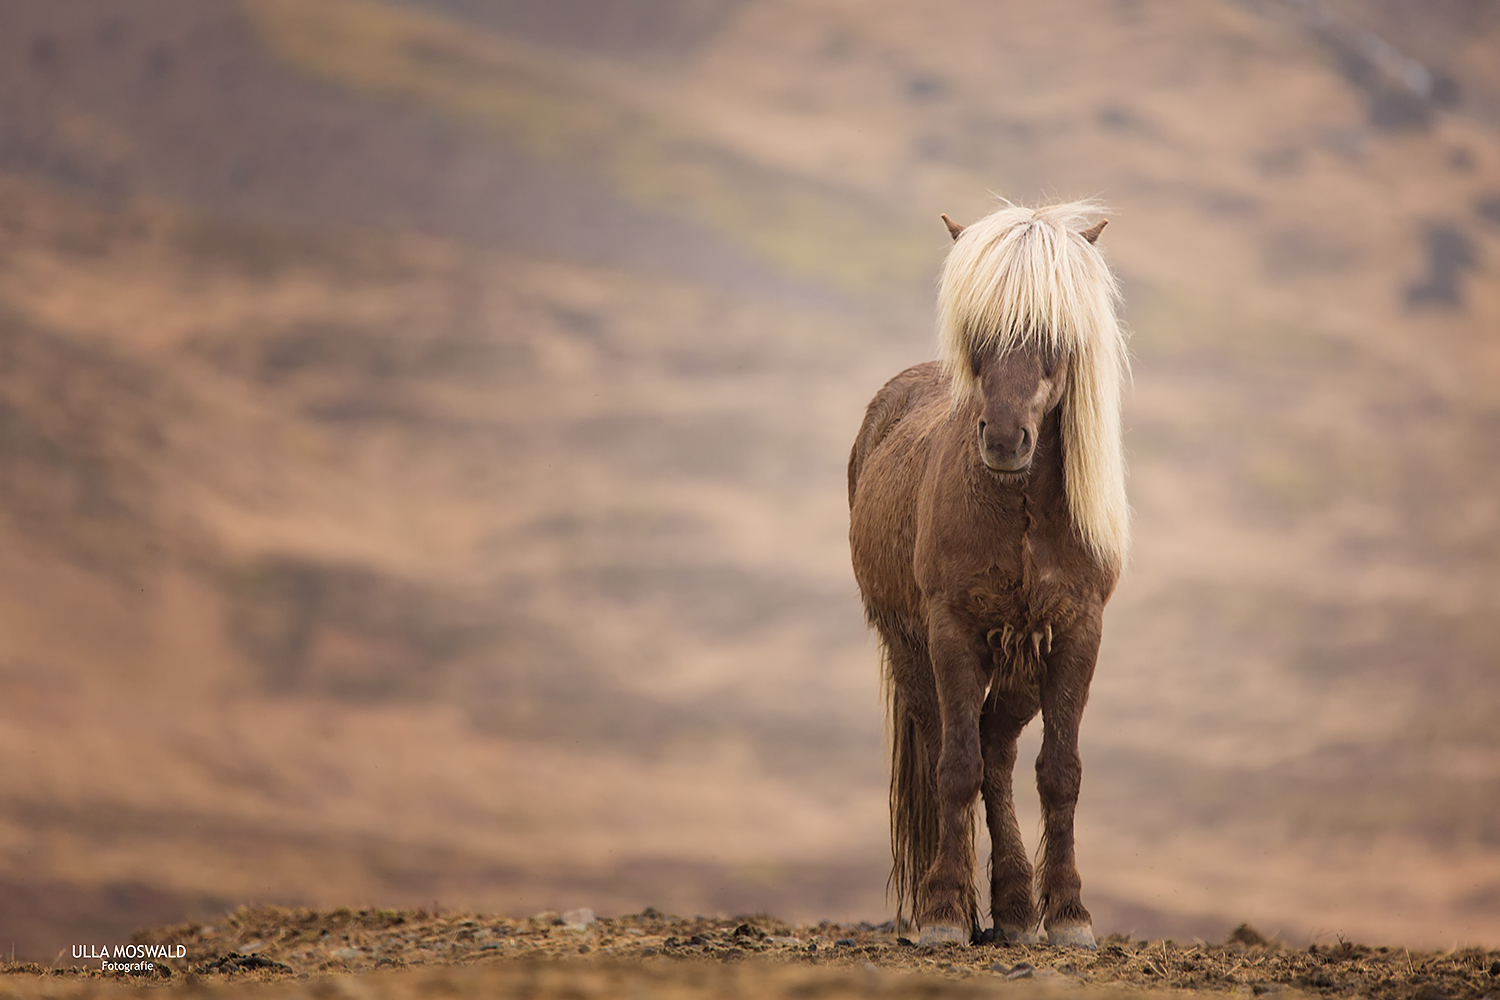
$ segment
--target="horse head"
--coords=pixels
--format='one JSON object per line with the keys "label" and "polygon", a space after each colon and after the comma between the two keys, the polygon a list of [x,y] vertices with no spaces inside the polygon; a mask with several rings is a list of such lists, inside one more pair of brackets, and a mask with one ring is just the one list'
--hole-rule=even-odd
{"label": "horse head", "polygon": [[[1024,473],[1031,466],[1042,421],[1062,401],[1068,375],[1068,357],[1055,343],[1028,337],[1006,350],[970,355],[970,367],[978,388],[977,446],[982,463],[992,472],[1004,474]],[[1102,220],[1078,234],[1093,245],[1107,221]],[[941,218],[955,242],[966,228],[944,214]]]}
{"label": "horse head", "polygon": [[975,373],[978,379],[980,412],[977,421],[977,440],[980,458],[991,472],[1007,474],[1021,473],[1030,468],[1043,419],[1062,402],[1068,373],[1068,358],[1057,349],[1028,346],[1002,353],[994,352],[976,360]]}

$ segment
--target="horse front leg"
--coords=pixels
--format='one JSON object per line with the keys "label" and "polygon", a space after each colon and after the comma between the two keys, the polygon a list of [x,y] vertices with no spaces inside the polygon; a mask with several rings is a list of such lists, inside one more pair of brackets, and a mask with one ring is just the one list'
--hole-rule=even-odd
{"label": "horse front leg", "polygon": [[974,805],[980,791],[983,769],[979,725],[987,647],[959,625],[950,614],[937,613],[930,624],[929,647],[938,705],[941,733],[936,772],[938,850],[924,881],[923,903],[918,912],[921,928],[920,943],[969,942],[978,917],[977,897],[974,884]]}
{"label": "horse front leg", "polygon": [[1043,744],[1035,766],[1043,814],[1042,860],[1039,875],[1039,899],[1049,944],[1096,948],[1090,914],[1081,901],[1081,880],[1077,869],[1074,839],[1074,816],[1081,785],[1082,763],[1078,748],[1079,729],[1096,661],[1100,638],[1100,619],[1095,615],[1054,645],[1042,684]]}

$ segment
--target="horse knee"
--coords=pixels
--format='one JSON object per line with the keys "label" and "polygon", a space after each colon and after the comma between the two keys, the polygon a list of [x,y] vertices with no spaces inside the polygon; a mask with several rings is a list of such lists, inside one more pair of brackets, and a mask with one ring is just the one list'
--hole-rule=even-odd
{"label": "horse knee", "polygon": [[983,777],[983,761],[980,754],[979,753],[944,754],[938,766],[938,789],[941,796],[947,802],[962,805],[970,804],[979,793]]}
{"label": "horse knee", "polygon": [[1052,805],[1076,804],[1080,794],[1081,784],[1081,760],[1076,755],[1065,759],[1051,758],[1044,754],[1038,757],[1036,765],[1038,792],[1043,802]]}

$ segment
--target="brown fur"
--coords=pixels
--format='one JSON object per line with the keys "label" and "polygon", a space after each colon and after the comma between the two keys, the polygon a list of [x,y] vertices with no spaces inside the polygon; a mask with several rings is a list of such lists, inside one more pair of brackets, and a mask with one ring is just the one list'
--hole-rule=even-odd
{"label": "brown fur", "polygon": [[[956,409],[950,404],[950,377],[936,361],[909,368],[888,382],[871,401],[848,463],[852,560],[869,620],[882,638],[892,731],[891,817],[894,864],[891,879],[899,910],[923,925],[978,926],[973,831],[976,798],[982,795],[993,845],[990,908],[996,933],[1014,937],[1044,922],[1048,930],[1089,926],[1074,858],[1073,816],[1082,774],[1076,740],[1101,635],[1102,614],[1119,572],[1084,541],[1071,515],[1065,488],[1061,401],[1067,396],[1068,358],[1049,357],[1041,345],[976,359],[978,397]],[[1017,736],[1040,709],[1044,719],[1043,747],[1036,765],[1044,818],[1043,849],[1035,879],[1017,827],[1011,793]]]}

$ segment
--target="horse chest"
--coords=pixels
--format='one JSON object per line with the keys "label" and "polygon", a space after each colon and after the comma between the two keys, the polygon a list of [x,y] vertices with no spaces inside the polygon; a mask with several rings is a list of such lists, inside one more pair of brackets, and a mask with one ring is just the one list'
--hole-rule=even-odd
{"label": "horse chest", "polygon": [[984,572],[970,577],[961,600],[960,613],[969,620],[975,630],[987,633],[996,629],[1008,629],[1029,635],[1033,633],[1048,634],[1069,624],[1076,615],[1079,596],[1060,567],[1045,561],[1035,561],[1023,547],[1021,558],[993,564]]}

